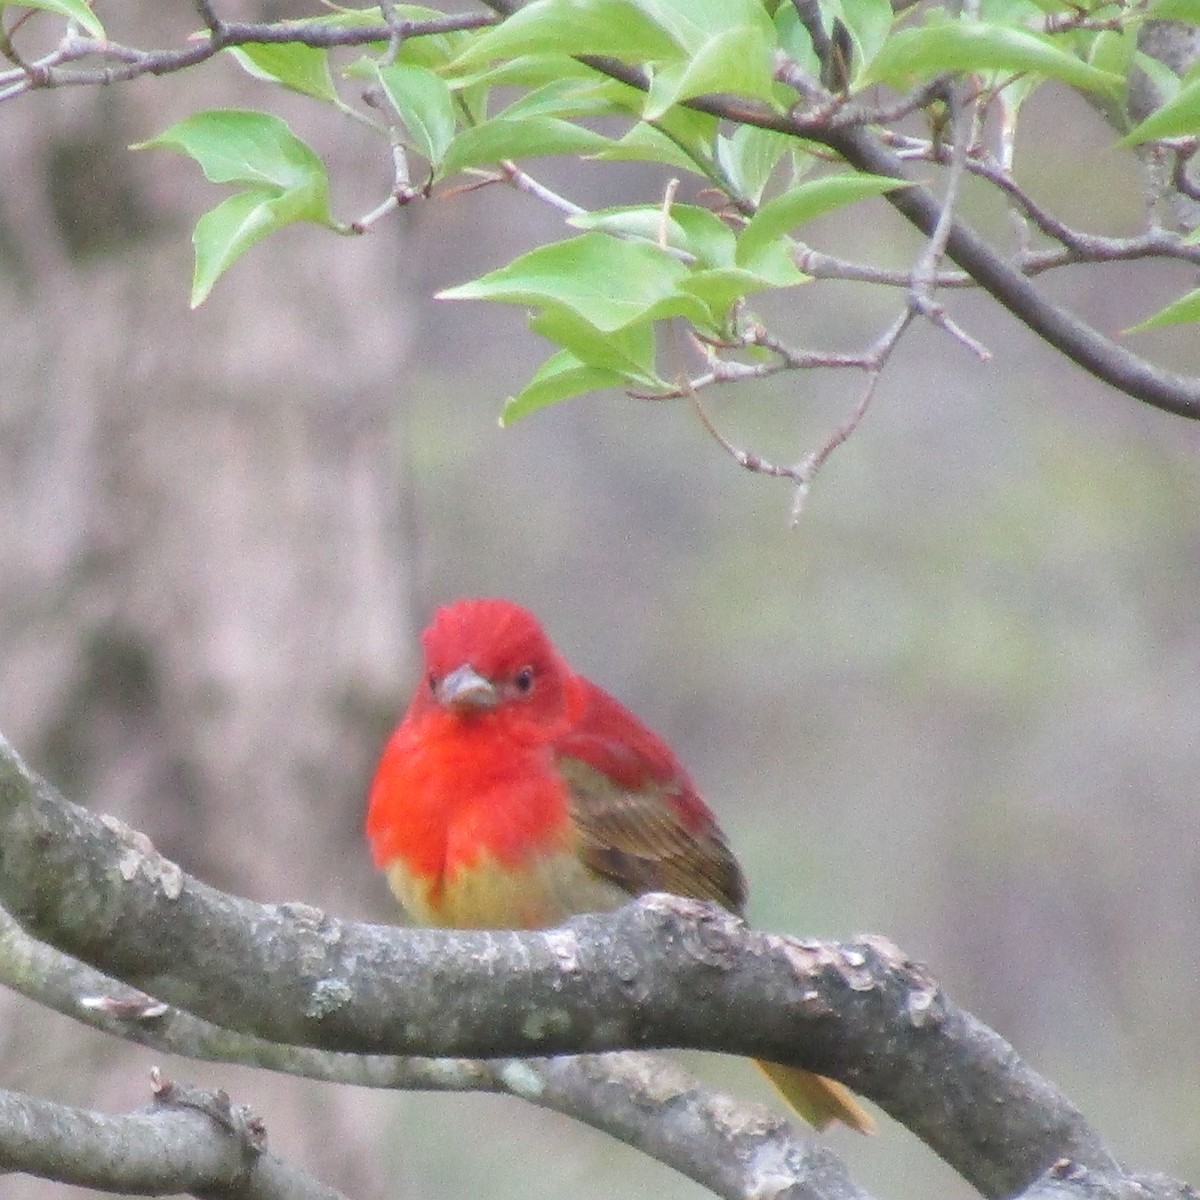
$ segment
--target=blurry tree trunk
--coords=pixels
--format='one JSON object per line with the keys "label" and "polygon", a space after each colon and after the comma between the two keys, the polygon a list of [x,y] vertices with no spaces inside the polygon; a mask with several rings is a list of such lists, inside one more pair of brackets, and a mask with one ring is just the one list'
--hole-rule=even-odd
{"label": "blurry tree trunk", "polygon": [[[361,916],[372,880],[360,836],[364,779],[406,679],[408,590],[392,419],[401,397],[407,331],[395,223],[354,246],[310,227],[237,265],[198,313],[187,311],[190,247],[172,212],[197,215],[190,195],[156,196],[151,187],[201,190],[194,164],[159,157],[150,173],[125,147],[204,104],[263,103],[232,64],[221,60],[197,72],[123,89],[55,93],[4,110],[7,168],[0,183],[0,728],[67,793],[100,805],[148,832],[162,851],[220,886],[265,900],[303,900]],[[0,1078],[53,1098],[115,1108],[147,1097],[146,1072],[125,1047],[108,1045],[59,1018],[0,994]],[[354,1107],[367,1102],[343,1090],[303,1090],[221,1070],[209,1074],[260,1110],[276,1145],[299,1153],[317,1173],[363,1197],[376,1194]],[[320,145],[341,184],[361,190],[338,204],[370,206],[387,185],[386,158],[347,125],[330,122]],[[179,44],[197,20],[189,6],[139,2],[142,43]],[[7,1179],[4,1196],[18,1200],[74,1193],[26,1179]]]}

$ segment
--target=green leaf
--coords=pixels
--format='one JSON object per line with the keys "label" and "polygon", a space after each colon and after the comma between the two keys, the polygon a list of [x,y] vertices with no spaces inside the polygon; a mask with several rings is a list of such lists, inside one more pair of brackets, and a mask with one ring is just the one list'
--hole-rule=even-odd
{"label": "green leaf", "polygon": [[770,38],[773,33],[771,21],[761,0],[632,0],[632,4],[656,25],[670,36],[677,46],[691,53],[698,52],[717,35],[740,30],[751,30],[763,38]]}
{"label": "green leaf", "polygon": [[10,3],[6,0],[0,0],[0,11],[7,7],[14,8],[34,8],[58,14],[76,22],[92,37],[102,41],[106,38],[105,30],[86,0],[23,0],[19,3]]}
{"label": "green leaf", "polygon": [[773,101],[775,92],[772,68],[776,40],[774,27],[760,0],[632,0],[635,5],[674,41],[677,49],[656,61],[651,72],[651,86],[644,112],[646,119],[656,119],[677,103],[704,94],[724,92]]}
{"label": "green leaf", "polygon": [[497,86],[503,84],[512,84],[535,87],[573,77],[592,80],[598,79],[595,70],[565,54],[536,53],[519,55],[493,63],[487,62],[476,67],[456,60],[447,67],[444,76],[453,90],[480,85]]}
{"label": "green leaf", "polygon": [[650,161],[664,164],[673,168],[702,175],[701,165],[655,125],[639,121],[618,141],[593,156],[599,160],[617,160]]}
{"label": "green leaf", "polygon": [[533,117],[522,120],[509,120],[499,117],[474,127],[461,131],[453,141],[445,155],[438,172],[439,177],[448,177],[469,167],[495,163],[501,160],[545,156],[594,153],[611,146],[611,140],[581,126],[551,117]]}
{"label": "green leaf", "polygon": [[756,251],[753,262],[740,265],[771,285],[778,288],[791,287],[808,281],[809,277],[800,270],[795,261],[795,245],[789,237],[781,237]]}
{"label": "green leaf", "polygon": [[404,63],[381,66],[373,59],[364,59],[354,65],[353,72],[373,75],[383,89],[390,103],[404,124],[415,150],[435,169],[440,165],[455,136],[456,122],[453,94],[444,80],[426,67]]}
{"label": "green leaf", "polygon": [[495,60],[540,53],[575,56],[592,54],[610,56],[634,63],[659,59],[679,53],[677,44],[653,22],[625,0],[533,0],[495,27],[470,41],[452,66],[455,71]]}
{"label": "green leaf", "polygon": [[582,214],[568,218],[568,223],[577,228],[640,239],[659,246],[664,236],[666,245],[685,254],[696,264],[703,266],[733,266],[736,241],[733,231],[711,211],[697,206],[676,203],[665,216],[661,206],[645,205],[616,207]]}
{"label": "green leaf", "polygon": [[558,305],[549,305],[533,316],[529,324],[533,330],[562,347],[587,366],[595,369],[616,371],[626,380],[639,386],[652,387],[657,385],[654,363],[655,346],[652,324],[648,321],[634,323],[617,331],[602,331],[569,309]]}
{"label": "green leaf", "polygon": [[618,387],[626,382],[626,376],[618,371],[599,369],[585,365],[567,351],[560,351],[541,365],[524,389],[505,403],[500,418],[501,427],[506,427],[535,411],[576,395],[611,387]]}
{"label": "green leaf", "polygon": [[1136,69],[1147,76],[1150,84],[1163,104],[1174,100],[1178,95],[1182,86],[1180,78],[1169,66],[1143,51],[1135,50],[1132,61]]}
{"label": "green leaf", "polygon": [[671,210],[672,219],[684,230],[686,237],[684,248],[694,256],[698,265],[702,267],[732,266],[735,260],[736,248],[736,237],[732,229],[714,213],[703,207],[677,203]]}
{"label": "green leaf", "polygon": [[330,213],[327,175],[321,159],[278,118],[265,114],[235,110],[218,110],[195,114],[135,148],[159,147],[179,150],[195,159],[211,182],[244,184],[243,189],[200,218],[193,235],[196,259],[191,302],[194,308],[206,298],[218,278],[238,257],[268,233],[293,222],[311,221],[338,228]]}
{"label": "green leaf", "polygon": [[810,280],[787,258],[783,258],[781,269],[766,273],[736,267],[718,268],[693,272],[681,284],[681,288],[691,293],[704,303],[711,313],[710,325],[719,331],[726,321],[731,308],[737,301],[757,292],[800,284]]}
{"label": "green leaf", "polygon": [[1200,289],[1196,289],[1170,304],[1145,320],[1127,329],[1125,333],[1135,333],[1169,325],[1195,322],[1200,320]]}
{"label": "green leaf", "polygon": [[272,115],[253,111],[228,109],[199,112],[188,117],[147,141],[134,145],[134,149],[165,148],[177,150],[195,159],[208,179],[216,183],[240,183],[268,189],[312,189],[327,197],[327,182],[323,162],[306,144],[295,136],[284,121]]}
{"label": "green leaf", "polygon": [[1087,61],[1093,66],[1100,70],[1118,75],[1127,81],[1136,48],[1136,35],[1132,29],[1118,30],[1100,30],[1092,39],[1088,51]]}
{"label": "green leaf", "polygon": [[340,103],[329,68],[327,50],[308,46],[300,43],[285,44],[252,44],[230,48],[229,52],[249,75],[259,79],[277,83],[294,91],[328,102]]}
{"label": "green leaf", "polygon": [[556,117],[566,119],[584,116],[610,115],[615,111],[608,82],[592,72],[584,78],[556,78],[530,90],[496,116],[507,120],[526,119],[532,117]]}
{"label": "green leaf", "polygon": [[598,210],[569,217],[567,223],[583,231],[593,230],[617,236],[637,238],[653,245],[664,245],[690,255],[687,236],[683,228],[674,218],[674,210],[665,215],[661,206],[641,205]]}
{"label": "green leaf", "polygon": [[674,57],[653,72],[644,113],[645,119],[652,120],[662,115],[673,105],[700,95],[723,92],[772,101],[774,97],[774,82],[772,72],[772,43],[757,27],[748,25],[713,35],[688,54]]}
{"label": "green leaf", "polygon": [[[1039,24],[1046,13],[1054,12],[1063,13],[1069,11],[1066,5],[1057,0],[980,0],[980,7],[975,15],[985,23],[991,25],[1015,27],[1033,27],[1035,22]],[[944,12],[939,12],[936,17],[944,19]]]}
{"label": "green leaf", "polygon": [[[475,31],[457,30],[439,34],[410,37],[403,40],[398,58],[399,62],[440,70],[452,61],[477,35]],[[444,11],[425,7],[397,4],[394,9],[402,20],[421,21],[443,21],[446,15]]]}
{"label": "green leaf", "polygon": [[649,245],[620,240],[592,232],[579,237],[537,248],[487,276],[439,293],[442,298],[491,300],[529,305],[561,305],[603,332],[612,332],[646,319],[656,307],[676,296],[676,286],[687,268],[666,252]]}
{"label": "green leaf", "polygon": [[195,254],[195,265],[190,303],[192,308],[198,307],[207,298],[220,275],[242,254],[267,235],[296,219],[289,210],[284,197],[264,191],[248,190],[233,195],[198,219],[192,238]]}
{"label": "green leaf", "polygon": [[1092,67],[1054,44],[1049,38],[1024,29],[965,19],[954,20],[932,20],[922,27],[900,30],[887,41],[868,68],[864,79],[904,86],[913,78],[929,78],[946,71],[1027,71],[1054,78],[1087,91],[1113,91],[1124,85],[1121,77]]}
{"label": "green leaf", "polygon": [[736,196],[757,204],[770,178],[781,158],[795,147],[796,139],[784,134],[747,125],[738,125],[729,137],[719,137],[717,143],[717,160],[733,188]]}
{"label": "green leaf", "polygon": [[1200,79],[1181,88],[1175,96],[1134,128],[1119,141],[1118,145],[1128,146],[1164,138],[1193,136],[1200,132]]}
{"label": "green leaf", "polygon": [[811,36],[799,17],[794,5],[789,3],[779,3],[773,18],[780,48],[794,60],[801,69],[814,78],[820,77],[821,65],[812,46]]}
{"label": "green leaf", "polygon": [[764,269],[770,247],[797,226],[837,208],[859,200],[881,195],[894,188],[908,185],[908,181],[888,177],[857,174],[839,174],[812,181],[790,190],[764,204],[748,223],[738,239],[737,262],[742,267]]}
{"label": "green leaf", "polygon": [[[669,138],[687,155],[694,159],[693,170],[704,169],[706,174],[711,170],[708,166],[714,162],[716,137],[719,124],[715,116],[676,106],[650,124]],[[639,110],[644,101],[639,93],[638,100]]]}

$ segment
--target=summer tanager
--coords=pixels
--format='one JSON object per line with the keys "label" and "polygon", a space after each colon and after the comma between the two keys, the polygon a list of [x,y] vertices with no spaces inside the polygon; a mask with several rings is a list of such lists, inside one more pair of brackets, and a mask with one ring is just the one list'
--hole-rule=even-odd
{"label": "summer tanager", "polygon": [[[370,793],[367,828],[373,856],[408,915],[419,924],[461,928],[536,928],[552,926],[575,914],[610,910],[649,890],[714,901],[740,916],[746,901],[746,882],[721,830],[670,747],[606,692],[572,670],[529,612],[505,599],[461,600],[439,610],[423,635],[424,671],[407,711],[385,747]],[[865,1133],[873,1130],[873,1120],[841,1083],[795,1068],[763,1062],[763,1069],[793,1107],[818,1129],[837,1119]]]}

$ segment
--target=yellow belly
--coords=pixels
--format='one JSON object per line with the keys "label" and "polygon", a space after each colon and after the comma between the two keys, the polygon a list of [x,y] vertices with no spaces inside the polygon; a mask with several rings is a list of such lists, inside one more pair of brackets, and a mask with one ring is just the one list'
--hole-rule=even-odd
{"label": "yellow belly", "polygon": [[410,873],[400,861],[385,869],[389,887],[414,923],[422,925],[477,929],[550,928],[579,913],[608,911],[630,900],[630,895],[589,871],[573,854],[561,851],[544,855],[521,867],[505,866],[486,856],[442,879],[439,887]]}

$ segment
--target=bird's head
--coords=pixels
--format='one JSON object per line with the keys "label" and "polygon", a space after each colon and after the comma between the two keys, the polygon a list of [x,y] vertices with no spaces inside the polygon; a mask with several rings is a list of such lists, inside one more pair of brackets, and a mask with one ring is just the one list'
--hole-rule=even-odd
{"label": "bird's head", "polygon": [[425,701],[469,721],[491,713],[510,714],[535,724],[552,724],[566,717],[571,672],[531,612],[502,598],[460,600],[439,609],[422,635],[425,678],[419,686],[425,693]]}

